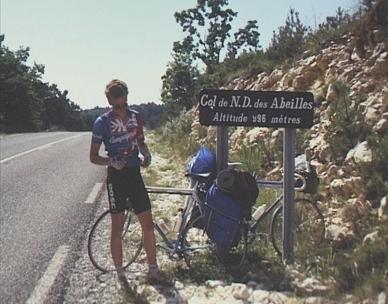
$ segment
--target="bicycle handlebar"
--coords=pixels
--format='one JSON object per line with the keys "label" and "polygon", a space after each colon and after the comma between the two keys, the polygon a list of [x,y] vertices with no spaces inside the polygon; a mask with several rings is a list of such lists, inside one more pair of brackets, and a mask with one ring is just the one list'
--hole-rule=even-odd
{"label": "bicycle handlebar", "polygon": [[294,173],[295,181],[295,183],[299,181],[302,181],[302,185],[299,187],[297,187],[293,188],[297,191],[301,191],[302,193],[305,189],[307,185],[307,183],[305,177],[297,173]]}

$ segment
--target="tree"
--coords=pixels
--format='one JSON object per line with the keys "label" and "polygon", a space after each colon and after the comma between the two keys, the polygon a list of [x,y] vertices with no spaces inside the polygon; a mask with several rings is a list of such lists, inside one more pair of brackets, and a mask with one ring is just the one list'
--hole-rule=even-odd
{"label": "tree", "polygon": [[375,0],[360,0],[360,3],[361,7],[365,7],[366,10],[369,11],[371,10],[377,1]]}
{"label": "tree", "polygon": [[185,52],[183,48],[175,47],[177,51],[173,53],[173,60],[169,63],[165,74],[162,78],[163,81],[161,99],[167,105],[168,109],[174,112],[180,112],[181,109],[187,109],[191,108],[194,102],[196,94],[198,90],[198,80],[199,72],[197,68],[193,66],[193,61],[189,53]]}
{"label": "tree", "polygon": [[44,73],[44,65],[35,63],[32,67],[27,65],[30,49],[27,47],[22,47],[18,50],[14,52],[2,45],[4,39],[4,35],[0,35],[0,130],[6,132],[24,132],[45,130],[58,127],[67,130],[81,130],[85,129],[85,125],[80,116],[80,107],[67,98],[68,91],[60,91],[55,84],[51,85],[42,82],[42,76]]}
{"label": "tree", "polygon": [[246,46],[246,50],[250,52],[257,52],[262,48],[259,44],[259,38],[260,34],[257,30],[258,28],[256,19],[253,21],[249,21],[244,29],[239,29],[234,35],[235,40],[228,43],[228,51],[227,58],[235,58],[239,50]]}
{"label": "tree", "polygon": [[[231,9],[227,8],[228,4],[228,0],[197,0],[197,4],[195,8],[190,9],[175,13],[175,18],[182,28],[183,32],[187,34],[182,41],[174,42],[172,55],[173,59],[169,63],[165,74],[162,78],[163,82],[161,98],[164,103],[169,106],[166,108],[176,113],[189,108],[196,102],[196,97],[199,92],[200,85],[211,87],[216,87],[220,85],[221,78],[218,72],[220,63],[222,60],[221,56],[224,55],[226,59],[233,60],[241,51],[257,51],[260,49],[259,42],[259,35],[257,21],[248,21],[247,25],[243,29],[239,29],[234,35],[234,40],[230,39],[232,26],[231,23],[238,14]],[[196,65],[195,67],[196,59],[205,64],[206,71],[201,75]]]}
{"label": "tree", "polygon": [[[1,130],[8,132],[9,131],[17,132],[26,131],[38,131],[41,126],[41,122],[39,118],[39,114],[42,106],[41,101],[35,89],[35,87],[40,80],[42,74],[43,66],[39,65],[34,65],[33,69],[26,65],[29,55],[29,48],[21,48],[14,53],[1,44],[0,49],[0,124]],[[4,36],[0,36],[1,43],[4,40]]]}
{"label": "tree", "polygon": [[294,58],[296,54],[300,51],[303,44],[305,40],[305,36],[309,29],[303,25],[299,18],[299,13],[294,10],[295,9],[290,9],[289,13],[287,17],[285,25],[278,28],[278,33],[274,32],[271,41],[270,46],[266,52],[270,59],[280,62],[286,59]]}
{"label": "tree", "polygon": [[240,30],[236,33],[234,42],[227,42],[230,36],[230,32],[232,28],[231,24],[238,13],[228,8],[228,0],[197,0],[197,6],[194,8],[175,13],[175,20],[182,26],[183,30],[187,35],[182,42],[174,44],[174,51],[178,51],[183,48],[187,53],[191,54],[192,58],[201,60],[205,64],[207,73],[212,73],[216,65],[220,63],[221,59],[221,52],[228,46],[230,56],[235,56],[240,48],[245,45],[251,47],[256,51],[259,47],[259,33],[255,30],[258,28],[255,21],[249,21],[246,27]]}

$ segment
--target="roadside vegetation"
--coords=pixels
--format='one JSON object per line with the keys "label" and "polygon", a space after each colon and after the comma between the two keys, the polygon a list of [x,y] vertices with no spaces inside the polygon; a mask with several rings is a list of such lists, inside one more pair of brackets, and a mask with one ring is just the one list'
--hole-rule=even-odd
{"label": "roadside vegetation", "polygon": [[[294,61],[328,46],[330,41],[341,43],[345,33],[351,32],[356,38],[359,52],[373,40],[368,33],[377,28],[384,34],[386,43],[388,40],[388,6],[386,1],[365,1],[359,1],[359,8],[352,12],[339,8],[335,16],[329,17],[315,29],[308,28],[301,23],[298,12],[291,9],[284,26],[275,31],[271,44],[266,50],[262,50],[259,43],[259,35],[255,35],[255,48],[241,42],[237,52],[228,53],[228,48],[212,55],[204,51],[211,50],[211,44],[201,50],[205,42],[197,42],[189,39],[191,31],[198,32],[190,27],[202,18],[208,22],[199,23],[202,32],[212,33],[212,28],[205,26],[213,21],[193,12],[211,10],[211,7],[199,7],[179,13],[177,19],[187,37],[182,41],[174,44],[173,56],[163,81],[162,99],[170,114],[167,118],[167,123],[157,130],[158,145],[169,155],[174,154],[182,163],[202,145],[215,149],[215,129],[194,125],[196,97],[201,87],[218,88],[225,86],[234,79],[240,77],[248,79],[264,71],[269,72],[283,65],[293,65]],[[291,268],[283,265],[269,243],[263,242],[250,264],[255,273],[263,280],[269,279],[281,284],[275,285],[280,289],[293,288],[286,283],[290,268],[328,283],[332,288],[328,295],[333,299],[339,299],[346,293],[353,294],[362,299],[367,299],[383,291],[388,292],[388,250],[387,220],[378,220],[377,209],[371,208],[368,212],[351,217],[357,234],[353,240],[339,246],[333,243],[324,243],[310,252],[311,259],[296,260]],[[388,191],[387,161],[388,157],[388,139],[387,134],[376,133],[362,123],[364,116],[365,96],[359,96],[356,101],[350,99],[347,84],[337,82],[333,84],[338,97],[333,106],[334,112],[331,118],[328,142],[330,146],[330,158],[338,165],[344,165],[347,151],[359,143],[365,141],[373,152],[372,162],[369,166],[356,165],[354,171],[368,182],[360,186],[370,202],[378,202]],[[264,140],[260,144],[242,145],[239,150],[230,156],[231,161],[241,161],[247,170],[262,176],[274,167],[274,162],[281,159],[281,143],[272,147]],[[194,279],[200,283],[212,276],[218,279],[243,281],[249,278],[249,271],[238,274],[221,267],[216,270],[212,262]],[[297,151],[302,152],[310,137],[310,131],[299,131],[297,135]],[[376,231],[378,235],[378,241],[371,243],[363,241],[366,235]],[[189,88],[176,81],[182,73],[191,79]],[[259,195],[258,204],[269,202],[272,195],[264,192]],[[176,54],[190,54],[191,61],[180,62],[177,58]],[[189,280],[184,270],[178,269],[178,275]],[[222,1],[218,10],[226,9],[228,1]],[[247,28],[246,31],[259,31],[256,23],[255,27]],[[227,37],[239,37],[231,33],[229,27],[224,27],[231,34]],[[183,23],[178,17],[183,14],[185,18]],[[318,196],[313,199],[325,200]],[[234,128],[229,128],[229,133],[233,132]],[[264,275],[263,269],[269,270]],[[208,2],[204,1],[200,5],[204,5]],[[224,58],[219,54],[226,54]]]}

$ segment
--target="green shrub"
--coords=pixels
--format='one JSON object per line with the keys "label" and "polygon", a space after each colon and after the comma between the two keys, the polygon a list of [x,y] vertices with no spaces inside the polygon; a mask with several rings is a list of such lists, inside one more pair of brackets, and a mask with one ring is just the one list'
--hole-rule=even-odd
{"label": "green shrub", "polygon": [[173,154],[183,159],[187,159],[187,157],[191,155],[197,151],[200,145],[194,141],[196,140],[190,135],[192,122],[192,118],[190,114],[182,112],[179,116],[172,118],[165,123],[158,131],[158,142],[161,146],[162,150],[164,150],[169,154]]}
{"label": "green shrub", "polygon": [[377,134],[370,134],[367,138],[368,145],[372,152],[372,163],[367,165],[362,165],[358,168],[364,181],[366,181],[365,186],[365,191],[367,195],[367,199],[376,201],[377,203],[388,191],[388,134],[381,135]]}
{"label": "green shrub", "polygon": [[263,72],[269,73],[273,70],[275,65],[268,58],[264,53],[260,52],[243,52],[239,57],[235,58],[228,58],[223,62],[215,67],[214,72],[210,75],[207,74],[203,75],[202,80],[203,84],[209,85],[214,87],[215,85],[220,86],[228,85],[227,84],[234,79],[239,78],[246,78],[253,77]]}
{"label": "green shrub", "polygon": [[[386,220],[378,224],[377,229],[370,226],[368,230],[364,226],[362,236],[365,236],[367,231],[378,231],[380,239],[374,242],[363,244],[361,236],[354,248],[349,248],[345,251],[336,253],[338,257],[332,266],[335,267],[334,276],[337,282],[337,292],[345,292],[354,291],[359,297],[366,298],[379,292],[388,290],[387,282],[388,270],[388,221]],[[363,222],[369,222],[369,225],[373,224],[370,219],[374,219],[374,223],[376,226],[376,215],[368,215],[369,219],[362,219]]]}
{"label": "green shrub", "polygon": [[352,100],[349,96],[350,89],[344,84],[340,82],[335,82],[333,85],[338,97],[330,106],[331,117],[330,115],[331,124],[327,133],[328,135],[328,142],[333,160],[338,163],[342,163],[348,151],[356,146],[356,144],[365,140],[368,133],[368,129],[364,122],[364,108],[362,105],[362,99],[356,100]]}

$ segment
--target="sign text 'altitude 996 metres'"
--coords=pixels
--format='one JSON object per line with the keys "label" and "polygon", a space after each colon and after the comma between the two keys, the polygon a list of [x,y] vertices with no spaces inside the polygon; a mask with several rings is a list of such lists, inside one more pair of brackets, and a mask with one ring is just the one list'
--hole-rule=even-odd
{"label": "sign text 'altitude 996 metres'", "polygon": [[268,91],[254,91],[226,90],[206,89],[201,91],[199,101],[199,113],[200,123],[205,125],[244,126],[271,127],[298,128],[309,128],[313,125],[314,107],[314,98],[312,93],[308,92]]}

